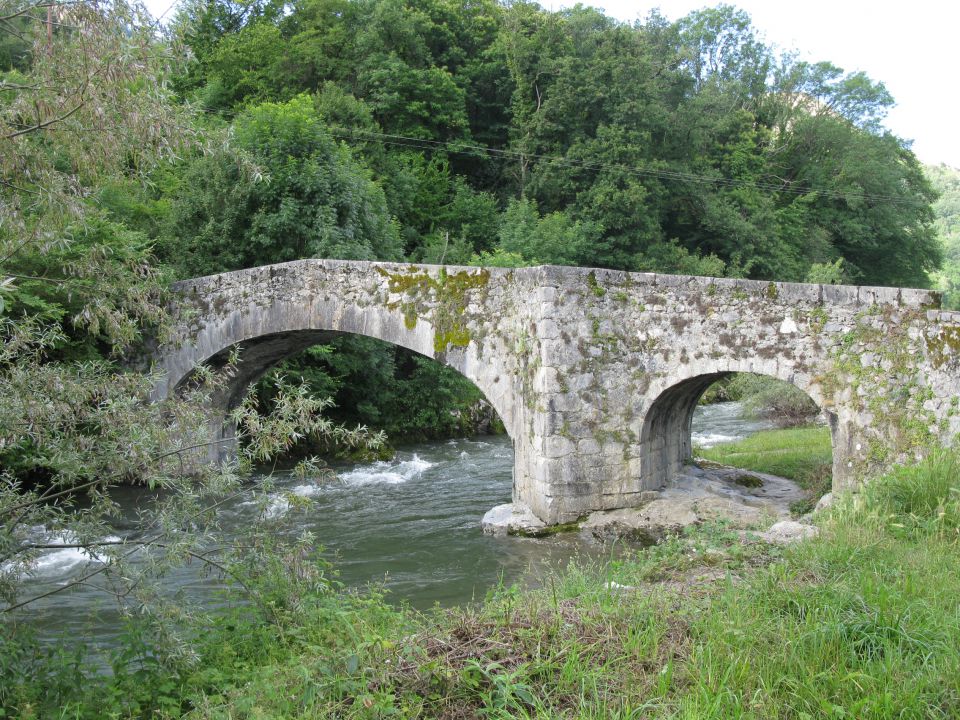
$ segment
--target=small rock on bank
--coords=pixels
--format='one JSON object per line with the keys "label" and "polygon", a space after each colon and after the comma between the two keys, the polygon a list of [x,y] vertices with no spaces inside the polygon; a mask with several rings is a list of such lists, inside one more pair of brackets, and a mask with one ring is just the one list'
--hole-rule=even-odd
{"label": "small rock on bank", "polygon": [[827,493],[820,498],[815,507],[814,511],[820,511],[831,507],[833,503],[833,493]]}
{"label": "small rock on bank", "polygon": [[815,526],[794,521],[787,520],[777,522],[766,531],[758,534],[759,538],[771,544],[787,544],[816,537],[819,533],[819,528]]}
{"label": "small rock on bank", "polygon": [[482,531],[487,534],[498,536],[521,534],[519,535],[536,535],[545,530],[546,524],[542,521],[525,505],[509,503],[496,506],[487,512],[481,520]]}

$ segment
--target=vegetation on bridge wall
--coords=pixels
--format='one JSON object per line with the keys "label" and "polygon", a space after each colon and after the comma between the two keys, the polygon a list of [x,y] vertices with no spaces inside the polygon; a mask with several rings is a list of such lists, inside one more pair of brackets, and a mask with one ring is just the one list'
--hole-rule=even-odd
{"label": "vegetation on bridge wall", "polygon": [[926,330],[926,310],[892,310],[875,306],[857,314],[855,327],[843,336],[831,354],[831,361],[818,379],[826,397],[837,403],[844,394],[854,398],[845,402],[847,407],[861,415],[859,424],[866,429],[865,435],[856,441],[867,444],[865,452],[853,457],[851,472],[857,477],[870,477],[894,464],[919,458],[939,443],[939,438],[948,430],[949,418],[957,413],[958,398],[937,398],[926,381],[922,370],[927,360],[937,371],[953,358],[951,344],[955,331],[952,325]]}
{"label": "vegetation on bridge wall", "polygon": [[468,291],[485,289],[489,281],[489,271],[485,269],[450,272],[442,266],[434,276],[412,265],[406,272],[391,272],[381,267],[376,269],[387,280],[390,293],[402,295],[402,300],[388,302],[387,307],[393,310],[399,309],[403,313],[406,327],[411,330],[416,327],[418,318],[429,319],[434,331],[434,351],[438,354],[445,353],[452,347],[464,347],[469,344],[471,338],[464,315],[469,301]]}

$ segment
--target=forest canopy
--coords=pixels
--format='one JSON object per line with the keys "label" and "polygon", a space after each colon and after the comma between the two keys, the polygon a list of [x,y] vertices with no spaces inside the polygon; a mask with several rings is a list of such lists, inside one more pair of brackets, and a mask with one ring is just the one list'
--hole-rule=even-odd
{"label": "forest canopy", "polygon": [[[583,6],[552,13],[532,3],[381,0],[308,0],[286,4],[191,0],[178,15],[170,32],[190,50],[191,60],[176,83],[181,96],[245,138],[236,144],[269,166],[272,158],[265,147],[250,147],[249,113],[305,111],[309,103],[317,122],[383,193],[387,225],[394,223],[407,259],[466,263],[481,253],[519,255],[523,261],[804,281],[814,267],[842,260],[843,279],[854,283],[925,286],[942,259],[930,205],[935,196],[908,144],[885,130],[881,121],[894,101],[884,86],[861,73],[848,73],[828,62],[806,63],[763,44],[745,13],[730,6],[703,9],[672,23],[655,13],[630,26]],[[225,238],[204,237],[205,242],[241,243],[236,227],[224,227]],[[292,199],[304,189],[288,188],[284,196]],[[533,238],[529,246],[516,244],[519,235]],[[393,257],[386,241],[380,256]],[[285,250],[262,261],[289,256]]]}

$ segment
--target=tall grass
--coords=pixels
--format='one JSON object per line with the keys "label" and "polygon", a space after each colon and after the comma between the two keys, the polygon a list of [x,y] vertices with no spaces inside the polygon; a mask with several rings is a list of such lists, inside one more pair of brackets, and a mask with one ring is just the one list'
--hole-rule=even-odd
{"label": "tall grass", "polygon": [[849,498],[846,506],[837,510],[849,515],[852,522],[863,524],[875,521],[893,533],[927,537],[937,537],[944,541],[957,541],[960,537],[960,455],[955,451],[937,450],[919,464],[901,467],[867,485],[859,496]]}

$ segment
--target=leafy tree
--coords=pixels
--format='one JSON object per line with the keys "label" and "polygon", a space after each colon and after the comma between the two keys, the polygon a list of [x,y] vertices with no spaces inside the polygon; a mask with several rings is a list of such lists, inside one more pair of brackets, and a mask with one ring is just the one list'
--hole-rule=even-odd
{"label": "leafy tree", "polygon": [[945,261],[942,271],[937,276],[937,287],[945,292],[945,305],[953,309],[960,309],[960,171],[946,165],[942,164],[938,166],[927,166],[924,171],[939,197],[932,207],[936,216],[935,229],[943,247]]}
{"label": "leafy tree", "polygon": [[163,276],[151,262],[148,238],[91,210],[82,220],[64,229],[61,241],[42,252],[25,253],[20,256],[15,274],[7,275],[12,281],[3,309],[8,316],[27,322],[62,327],[65,333],[56,345],[58,358],[93,359],[112,349],[121,349],[136,342],[145,325],[158,325],[162,319],[159,286]]}
{"label": "leafy tree", "polygon": [[778,130],[787,133],[789,120],[798,112],[808,115],[830,115],[844,118],[858,128],[875,133],[883,132],[881,124],[887,112],[894,104],[894,100],[883,84],[872,81],[862,72],[845,74],[842,69],[829,62],[824,61],[816,63],[794,62],[786,60],[774,73],[773,89],[775,93],[767,99],[771,107],[780,106]]}
{"label": "leafy tree", "polygon": [[[399,224],[405,254],[414,259],[462,259],[494,248],[487,197],[505,211],[511,199],[530,199],[546,217],[558,211],[586,227],[602,229],[578,262],[628,269],[649,266],[678,246],[692,257],[715,255],[729,271],[759,278],[803,279],[811,265],[845,259],[849,279],[864,282],[925,284],[938,259],[924,207],[931,198],[901,142],[885,136],[881,124],[892,100],[884,85],[826,62],[810,63],[777,53],[759,40],[747,14],[728,5],[697,11],[672,24],[656,14],[630,27],[582,5],[553,14],[532,3],[462,2],[458,0],[303,0],[284,14],[270,4],[237,5],[212,0],[187,7],[177,28],[198,58],[190,69],[204,103],[228,113],[262,100],[285,101],[301,92],[311,92],[333,135],[350,143],[384,193],[389,211]],[[480,196],[467,204],[487,220],[471,218],[466,236],[450,209],[468,198],[464,185]],[[854,201],[867,198],[906,209],[900,215]],[[478,141],[492,149],[486,152],[469,151],[462,145]]]}
{"label": "leafy tree", "polygon": [[939,267],[943,252],[936,239],[930,204],[935,195],[914,155],[891,134],[877,135],[860,130],[844,119],[828,115],[798,117],[793,132],[784,145],[780,157],[789,170],[785,175],[793,185],[806,189],[811,197],[808,207],[808,225],[824,235],[835,255],[844,258],[847,276],[853,281],[866,284],[924,287],[929,285],[929,273]]}
{"label": "leafy tree", "polygon": [[753,100],[763,96],[766,90],[766,80],[772,64],[771,50],[757,39],[748,14],[730,5],[720,5],[696,11],[677,21],[685,66],[693,79],[695,92],[705,92],[710,85],[719,90],[738,106],[745,107]]}
{"label": "leafy tree", "polygon": [[804,282],[819,284],[843,284],[845,281],[845,277],[842,258],[838,258],[834,263],[813,263],[810,268]]}
{"label": "leafy tree", "polygon": [[[179,266],[181,274],[189,276],[310,257],[353,259],[399,259],[398,230],[388,215],[384,196],[346,147],[331,139],[310,98],[301,95],[285,104],[266,103],[255,107],[238,117],[232,128],[235,149],[200,158],[187,169],[170,209],[170,226],[161,245],[162,256]],[[244,156],[255,164],[254,170],[243,162]]]}
{"label": "leafy tree", "polygon": [[[160,277],[150,262],[143,236],[106,219],[86,198],[106,179],[138,176],[190,142],[188,126],[161,83],[145,81],[165,76],[149,25],[136,9],[119,2],[104,7],[83,3],[50,6],[49,17],[57,20],[57,29],[47,25],[47,7],[25,3],[20,9],[24,37],[31,47],[30,62],[0,107],[0,312],[0,532],[0,596],[12,611],[20,580],[37,554],[28,528],[40,524],[52,532],[69,531],[81,545],[101,533],[113,506],[105,491],[112,484],[140,477],[173,488],[177,482],[168,470],[172,418],[181,418],[184,439],[191,436],[190,403],[145,409],[141,401],[152,379],[120,371],[108,356],[137,343],[143,326],[161,320]],[[76,503],[82,497],[89,503],[80,511]]]}
{"label": "leafy tree", "polygon": [[227,109],[259,102],[285,100],[297,91],[284,83],[277,83],[275,78],[283,76],[286,55],[280,30],[274,23],[261,21],[247,26],[235,34],[228,34],[212,49],[205,61],[205,83],[198,97],[207,109]]}
{"label": "leafy tree", "polygon": [[[210,440],[205,398],[223,380],[208,369],[198,369],[196,384],[162,403],[145,402],[157,378],[122,367],[115,356],[127,353],[141,341],[144,330],[163,333],[163,278],[150,257],[145,236],[110,217],[93,203],[105,186],[120,187],[146,177],[179,150],[194,146],[194,131],[183,109],[172,103],[165,81],[169,74],[152,25],[135,7],[116,3],[68,3],[48,8],[58,27],[47,34],[46,6],[23,4],[19,13],[32,46],[31,63],[0,107],[0,334],[0,605],[4,651],[29,655],[14,632],[17,610],[37,598],[22,597],[21,581],[47,546],[81,548],[105,561],[54,591],[59,592],[101,577],[109,578],[121,607],[154,608],[153,583],[162,571],[186,559],[218,562],[198,549],[216,527],[212,508],[239,485],[238,466],[198,466],[190,461]],[[289,448],[294,433],[304,431],[353,442],[379,442],[379,437],[336,427],[322,415],[326,401],[308,396],[301,387],[287,387],[275,415],[264,417],[247,402],[236,413],[250,462]],[[120,483],[138,483],[158,494],[150,508],[144,508],[136,532],[120,540],[106,540],[118,508],[109,491]],[[167,646],[140,643],[124,649],[115,672],[165,662]],[[135,569],[127,561],[136,553],[142,561]],[[169,636],[177,634],[169,623],[159,623]]]}
{"label": "leafy tree", "polygon": [[[58,327],[106,347],[122,348],[134,342],[141,326],[155,322],[158,316],[158,273],[152,266],[145,238],[108,219],[92,200],[104,184],[141,182],[155,166],[195,144],[189,111],[175,106],[163,80],[169,72],[167,61],[158,51],[149,20],[135,7],[119,2],[105,9],[89,3],[44,4],[22,3],[10,16],[20,24],[12,32],[18,42],[30,48],[16,82],[2,74],[4,96],[0,106],[0,263],[2,309],[16,326]],[[0,37],[6,37],[9,18],[4,18]]]}
{"label": "leafy tree", "polygon": [[522,257],[531,264],[589,265],[594,243],[598,240],[601,230],[598,226],[571,220],[567,214],[557,211],[542,218],[533,202],[528,200],[512,201],[504,214],[499,233],[500,244],[497,250]]}
{"label": "leafy tree", "polygon": [[673,240],[668,242],[659,242],[648,247],[635,261],[636,270],[650,272],[660,272],[710,277],[736,277],[740,271],[737,267],[730,267],[716,255],[701,256],[698,252],[691,253],[677,241]]}
{"label": "leafy tree", "polygon": [[452,194],[440,208],[430,225],[429,232],[418,255],[425,262],[437,263],[443,260],[450,264],[462,264],[467,262],[471,256],[492,246],[499,219],[496,201],[490,194],[473,190],[461,177],[452,180]]}
{"label": "leafy tree", "polygon": [[[183,44],[192,53],[193,61],[184,71],[174,78],[175,84],[180,92],[189,92],[205,85],[211,75],[216,77],[218,68],[223,69],[223,55],[231,55],[229,50],[220,55],[219,49],[223,41],[232,39],[246,27],[261,23],[274,23],[282,16],[284,3],[276,0],[187,0],[179,4],[171,24],[171,34],[176,41]],[[211,93],[210,102],[224,101],[229,97],[238,95],[228,91],[222,95]],[[234,47],[233,53],[243,55],[243,49]],[[225,82],[217,85],[225,91]]]}

